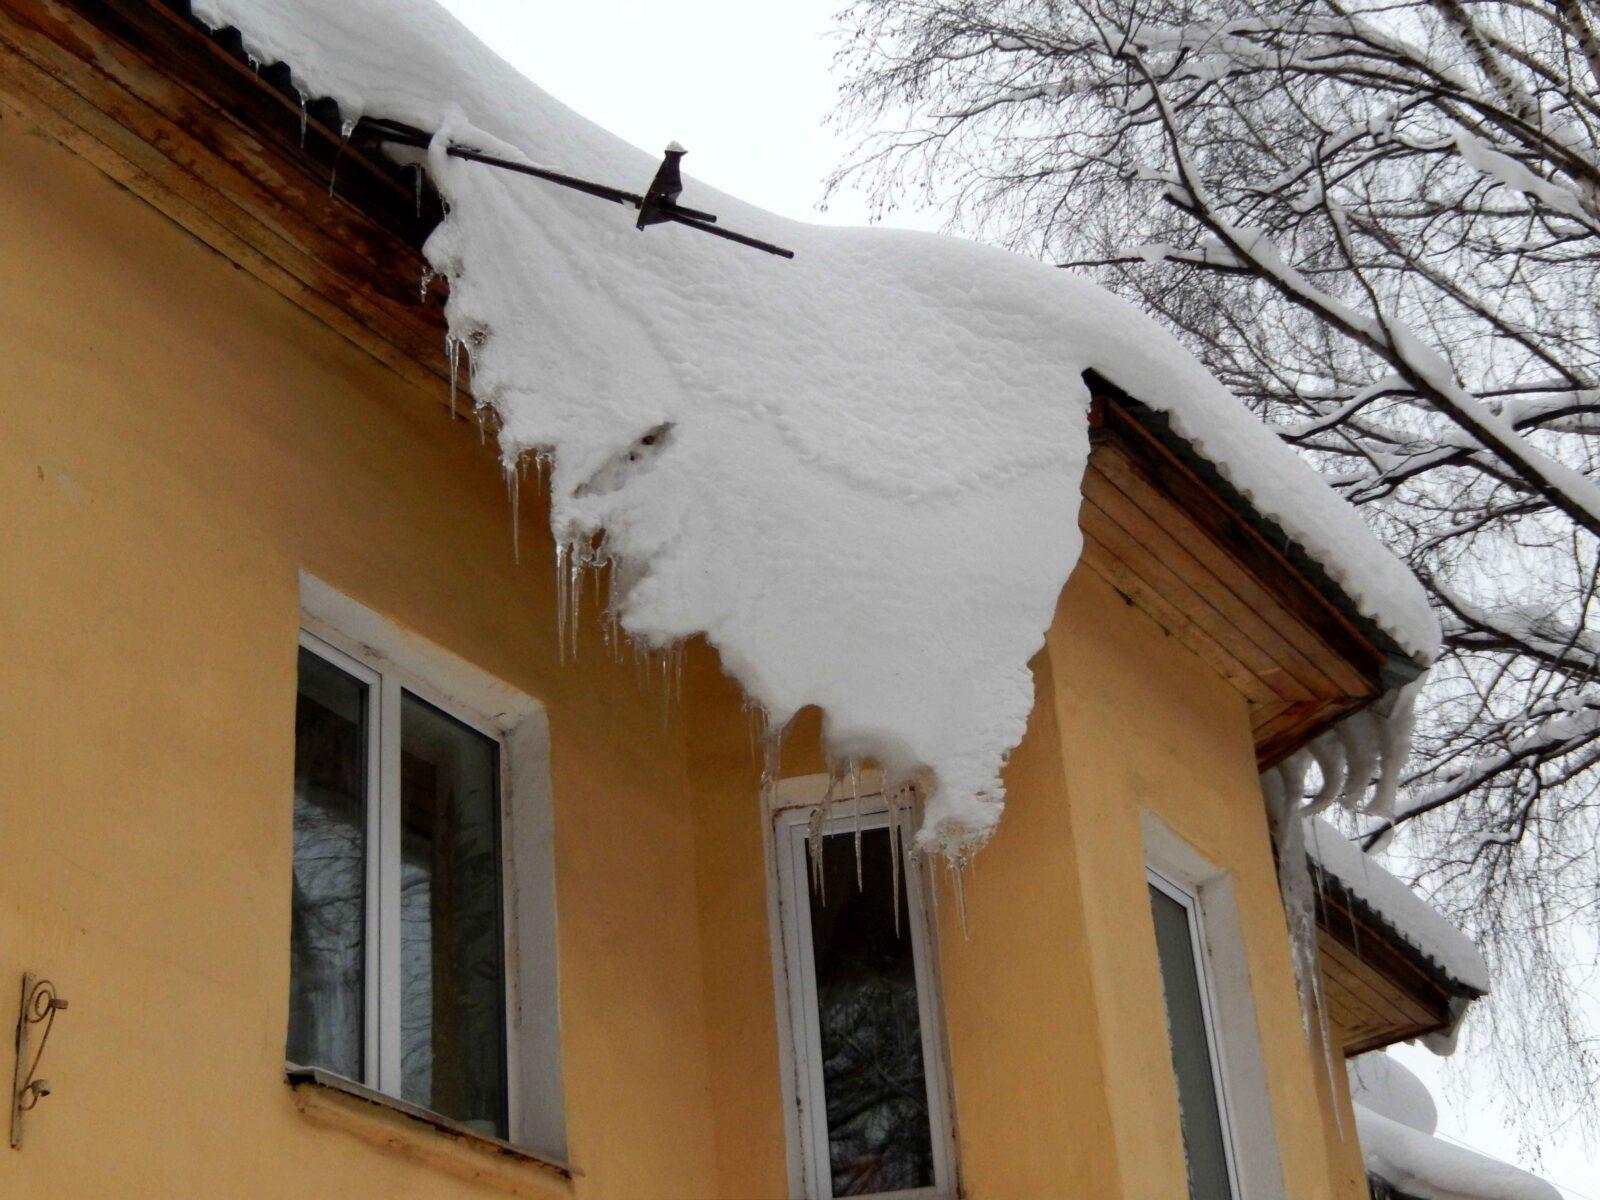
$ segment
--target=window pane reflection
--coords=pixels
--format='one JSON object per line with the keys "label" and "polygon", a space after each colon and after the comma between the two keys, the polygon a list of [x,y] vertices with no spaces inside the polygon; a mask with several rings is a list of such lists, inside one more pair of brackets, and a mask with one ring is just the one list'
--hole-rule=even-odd
{"label": "window pane reflection", "polygon": [[296,715],[290,1013],[287,1053],[290,1062],[319,1067],[353,1080],[362,1080],[364,1027],[367,726],[368,686],[315,654],[301,648]]}
{"label": "window pane reflection", "polygon": [[812,887],[810,905],[833,1195],[856,1196],[929,1186],[935,1181],[927,1086],[924,1072],[917,985],[903,872],[899,881],[898,930],[889,831],[880,827],[862,832],[863,886],[858,889],[855,834],[851,829],[824,837],[822,896]]}
{"label": "window pane reflection", "polygon": [[1162,890],[1152,885],[1149,890],[1164,988],[1173,1065],[1177,1081],[1191,1200],[1231,1200],[1224,1134],[1188,910]]}
{"label": "window pane reflection", "polygon": [[495,742],[407,692],[403,694],[401,728],[401,1097],[501,1138],[507,1135],[504,981],[498,817],[498,748]]}

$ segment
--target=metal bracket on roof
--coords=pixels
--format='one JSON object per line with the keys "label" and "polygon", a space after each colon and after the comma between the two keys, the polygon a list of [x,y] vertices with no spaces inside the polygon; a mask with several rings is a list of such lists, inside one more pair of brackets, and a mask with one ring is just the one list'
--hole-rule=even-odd
{"label": "metal bracket on roof", "polygon": [[[777,256],[792,259],[794,252],[771,243],[716,226],[717,216],[676,203],[682,189],[680,162],[686,151],[676,143],[669,146],[647,192],[643,195],[525,163],[517,162],[452,143],[445,148],[449,155],[530,176],[618,204],[631,205],[640,211],[636,227],[642,231],[647,225],[672,222]],[[434,138],[423,130],[388,119],[363,118],[356,127],[379,141],[427,149]]]}

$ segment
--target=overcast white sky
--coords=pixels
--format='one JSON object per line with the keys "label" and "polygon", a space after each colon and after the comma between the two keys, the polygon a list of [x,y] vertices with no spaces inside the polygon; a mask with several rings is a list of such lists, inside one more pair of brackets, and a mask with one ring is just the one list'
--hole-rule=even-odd
{"label": "overcast white sky", "polygon": [[[691,151],[684,163],[687,174],[769,210],[798,219],[844,224],[866,224],[867,208],[859,194],[839,195],[825,214],[817,209],[825,179],[850,146],[822,124],[835,99],[830,67],[834,46],[827,34],[842,0],[677,0],[673,3],[601,0],[592,3],[552,4],[528,0],[444,0],[445,5],[541,87],[594,121],[645,150],[658,153],[674,139]],[[885,224],[937,229],[936,214],[898,213]]]}
{"label": "overcast white sky", "polygon": [[[864,198],[850,192],[834,198],[827,213],[817,211],[825,179],[851,146],[822,123],[834,102],[832,17],[844,0],[677,0],[671,3],[616,0],[555,4],[526,0],[443,0],[481,37],[543,88],[604,127],[652,153],[676,139],[691,151],[684,166],[691,176],[787,217],[833,223],[866,223]],[[1402,1049],[1401,1058],[1429,1080],[1441,1107],[1441,1132],[1498,1157],[1518,1161],[1516,1140],[1505,1128],[1498,1099],[1484,1079],[1447,1087],[1439,1064],[1426,1051]],[[1600,1164],[1576,1139],[1545,1146],[1543,1172],[1573,1200],[1600,1200]],[[939,226],[938,214],[901,210],[884,223],[932,230]]]}

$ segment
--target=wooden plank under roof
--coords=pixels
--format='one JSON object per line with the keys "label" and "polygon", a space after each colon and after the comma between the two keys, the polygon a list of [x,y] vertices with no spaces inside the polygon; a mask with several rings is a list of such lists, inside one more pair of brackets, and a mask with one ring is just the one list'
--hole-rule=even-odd
{"label": "wooden plank under roof", "polygon": [[346,142],[336,105],[313,99],[304,109],[282,66],[251,68],[234,34],[211,35],[189,14],[187,4],[152,0],[0,0],[0,109],[24,116],[206,243],[415,383],[442,394],[448,383],[441,294],[424,297],[418,283],[426,266],[419,247],[440,216],[439,199],[381,154]]}
{"label": "wooden plank under roof", "polygon": [[1215,479],[1202,478],[1195,455],[1184,456],[1170,435],[1163,437],[1150,410],[1103,380],[1092,377],[1091,454],[1085,475],[1080,523],[1086,538],[1083,562],[1211,666],[1238,691],[1248,708],[1260,767],[1272,766],[1348,714],[1382,696],[1396,670],[1415,670],[1372,627],[1365,627],[1342,594],[1269,541],[1257,516]]}

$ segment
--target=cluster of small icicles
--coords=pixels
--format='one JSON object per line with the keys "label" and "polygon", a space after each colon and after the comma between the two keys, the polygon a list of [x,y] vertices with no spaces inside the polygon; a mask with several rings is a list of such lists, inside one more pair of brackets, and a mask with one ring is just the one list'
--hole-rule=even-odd
{"label": "cluster of small icicles", "polygon": [[[457,414],[461,359],[465,356],[467,367],[466,391],[472,393],[481,350],[488,338],[488,330],[480,325],[470,325],[462,332],[458,333],[453,326],[446,334],[446,351],[449,364],[450,388],[450,409],[453,419]],[[424,271],[422,287],[424,297],[430,283],[435,276],[431,268]],[[480,401],[476,406],[480,414],[485,407]]]}
{"label": "cluster of small icicles", "polygon": [[[824,843],[836,815],[851,819],[857,890],[864,890],[863,811],[868,798],[880,798],[887,812],[886,831],[889,841],[893,922],[897,936],[900,928],[901,863],[917,871],[932,858],[918,846],[907,854],[904,830],[917,811],[917,786],[915,782],[888,783],[864,792],[863,779],[871,764],[857,758],[827,761],[828,782],[822,798],[810,814],[807,827],[807,852],[811,887],[822,904],[827,904]],[[744,705],[751,718],[752,744],[759,747],[761,756],[760,795],[763,813],[777,811],[782,748],[787,726],[772,724],[764,708],[747,697]],[[963,879],[973,860],[971,851],[944,857],[963,935],[969,933]],[[936,913],[938,905],[938,889],[929,878],[926,893]]]}
{"label": "cluster of small icicles", "polygon": [[[610,554],[603,536],[558,540],[555,546],[555,578],[557,593],[557,637],[561,662],[577,661],[579,641],[579,615],[585,589],[584,578],[593,575],[597,596],[601,597],[601,637],[612,661],[621,664],[631,655],[642,687],[660,685],[663,689],[663,723],[668,721],[671,703],[682,698],[686,648],[682,641],[656,647],[629,636],[621,626],[621,610],[634,577],[623,559]],[[550,456],[543,452],[524,458],[534,462],[538,485],[542,488]]]}

